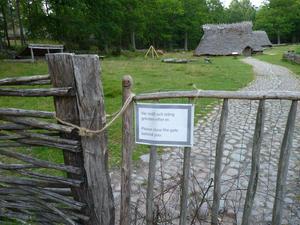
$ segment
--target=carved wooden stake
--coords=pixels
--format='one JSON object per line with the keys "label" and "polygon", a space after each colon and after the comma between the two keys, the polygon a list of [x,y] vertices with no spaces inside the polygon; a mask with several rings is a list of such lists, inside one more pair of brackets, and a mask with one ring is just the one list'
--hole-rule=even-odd
{"label": "carved wooden stake", "polygon": [[[130,225],[131,220],[130,213],[130,205],[131,183],[132,151],[134,142],[133,141],[134,134],[133,131],[133,104],[132,102],[123,114],[122,141],[122,150],[121,185],[121,194],[120,217],[120,225]],[[123,91],[123,104],[132,94],[131,90],[133,82],[131,76],[124,76],[122,81]]]}

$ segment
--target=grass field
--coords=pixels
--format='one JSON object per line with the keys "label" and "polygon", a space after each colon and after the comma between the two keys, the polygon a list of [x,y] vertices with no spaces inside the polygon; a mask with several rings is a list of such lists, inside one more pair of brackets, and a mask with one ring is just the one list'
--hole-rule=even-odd
{"label": "grass field", "polygon": [[270,49],[265,50],[263,55],[259,55],[255,56],[255,58],[274,64],[280,65],[286,67],[295,73],[295,74],[300,75],[300,65],[290,62],[282,60],[283,53],[289,50],[293,50],[300,53],[300,45],[285,45],[287,46],[282,46],[274,47]]}
{"label": "grass field", "polygon": [[[200,89],[229,90],[236,90],[247,85],[253,78],[253,73],[251,67],[232,57],[220,57],[212,58],[212,64],[206,64],[202,58],[192,58],[196,60],[188,64],[164,64],[160,60],[146,59],[142,56],[123,56],[108,58],[101,62],[103,86],[104,86],[106,112],[110,114],[118,110],[121,106],[121,81],[123,75],[132,75],[134,82],[134,93],[174,90],[193,90],[195,86]],[[26,75],[43,74],[47,74],[47,64],[43,61],[39,61],[33,64],[27,63],[11,63],[0,61],[0,78]],[[52,98],[32,98],[0,97],[0,103],[1,107],[14,107],[27,109],[46,110],[54,110]],[[120,118],[109,130],[109,143],[110,165],[118,165],[120,161],[121,125]],[[45,155],[41,148],[36,148],[33,153],[44,159],[50,158],[54,161],[62,161],[61,154],[57,151],[53,150],[50,154]],[[197,104],[197,113],[206,109],[207,105],[211,104],[212,100],[200,100],[196,102]],[[191,58],[192,53],[174,53],[165,55],[163,57]],[[137,146],[134,153],[134,160],[149,149],[145,147]],[[180,100],[183,103],[188,100]]]}

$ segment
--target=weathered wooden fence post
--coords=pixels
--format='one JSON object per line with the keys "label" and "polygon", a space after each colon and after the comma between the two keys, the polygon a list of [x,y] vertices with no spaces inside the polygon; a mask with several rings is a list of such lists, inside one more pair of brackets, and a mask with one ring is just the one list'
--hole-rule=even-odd
{"label": "weathered wooden fence post", "polygon": [[212,216],[212,220],[211,224],[213,225],[217,225],[219,224],[218,219],[219,208],[220,204],[221,192],[221,175],[222,161],[224,146],[225,136],[228,114],[228,99],[224,99],[220,120],[219,128],[219,132],[217,141],[216,150],[215,166],[214,177],[214,187],[213,198],[212,213],[211,218]]}
{"label": "weathered wooden fence post", "polygon": [[[134,142],[133,123],[133,103],[130,103],[126,110],[125,110],[123,114],[122,137],[122,154],[121,177],[121,192],[120,215],[120,225],[130,225],[131,218],[130,213],[130,203],[131,185],[132,155],[132,151]],[[123,93],[123,103],[125,103],[128,98],[132,95],[131,89],[133,84],[132,78],[129,76],[124,76],[122,81]]]}
{"label": "weathered wooden fence post", "polygon": [[[48,54],[47,57],[49,72],[54,87],[72,87],[75,93],[75,97],[55,97],[55,102],[56,116],[62,120],[92,130],[98,130],[104,127],[105,123],[105,117],[103,91],[100,79],[100,67],[98,55],[86,55],[60,54]],[[81,187],[72,189],[73,194],[77,200],[86,204],[85,214],[91,218],[83,224],[90,225],[114,225],[114,207],[112,191],[108,172],[107,157],[107,137],[105,132],[98,135],[78,137],[78,134],[61,134],[64,138],[80,140],[83,153],[73,153],[65,151],[64,154],[65,164],[80,167],[83,172],[81,176],[77,176],[78,179],[83,179],[84,183]],[[69,178],[75,175],[68,174]]]}
{"label": "weathered wooden fence post", "polygon": [[155,177],[156,170],[157,152],[157,147],[155,146],[151,146],[150,151],[149,169],[148,174],[148,184],[147,188],[146,205],[146,224],[149,225],[153,225],[154,223],[153,218],[154,214],[153,216],[154,189]]}
{"label": "weathered wooden fence post", "polygon": [[282,223],[282,212],[284,204],[284,200],[286,192],[286,180],[287,178],[289,161],[291,149],[292,147],[293,135],[295,127],[295,123],[298,103],[297,100],[293,100],[292,103],[288,117],[283,140],[282,142],[279,161],[278,168],[277,179],[275,199],[273,210],[272,221],[272,225],[281,225]]}
{"label": "weathered wooden fence post", "polygon": [[244,207],[242,222],[242,225],[250,225],[250,219],[256,193],[259,178],[260,158],[261,145],[262,143],[264,131],[265,109],[265,100],[260,100],[257,113],[255,130],[253,140],[252,155],[251,168],[251,172],[248,185],[246,197]]}

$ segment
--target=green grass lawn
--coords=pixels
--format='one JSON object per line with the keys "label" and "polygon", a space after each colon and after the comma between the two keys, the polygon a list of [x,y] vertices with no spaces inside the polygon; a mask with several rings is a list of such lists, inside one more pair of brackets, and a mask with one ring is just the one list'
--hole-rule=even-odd
{"label": "green grass lawn", "polygon": [[[253,78],[253,73],[251,67],[232,57],[220,57],[212,58],[212,64],[206,64],[203,58],[193,58],[196,61],[186,64],[170,64],[162,63],[160,60],[146,59],[142,56],[122,57],[109,57],[101,62],[103,84],[104,88],[106,112],[110,114],[118,110],[121,106],[121,82],[123,75],[132,75],[134,82],[133,92],[138,93],[172,90],[193,90],[194,84],[198,89],[225,90],[236,90],[247,85]],[[11,63],[0,61],[0,78],[47,73],[47,64],[43,61],[39,61],[33,64],[29,63]],[[0,97],[0,103],[1,107],[14,107],[27,109],[46,110],[54,110],[52,98],[32,98]],[[121,121],[119,118],[109,130],[109,143],[110,165],[118,165],[120,161],[121,151]],[[46,154],[42,148],[36,148],[34,153],[45,159],[50,157],[55,161],[62,161],[61,153],[57,151]],[[213,100],[203,100],[196,101],[197,107],[197,113],[206,111],[208,105],[212,104]],[[191,53],[173,53],[162,56],[165,58],[170,57],[185,58],[192,58]],[[134,160],[149,149],[147,147],[137,146],[134,153]],[[187,103],[187,100],[178,100],[177,102]]]}
{"label": "green grass lawn", "polygon": [[289,62],[282,59],[283,53],[288,51],[289,50],[293,50],[300,53],[300,45],[287,45],[285,46],[280,46],[271,48],[264,51],[264,54],[255,56],[255,58],[274,64],[275,64],[286,67],[295,73],[295,74],[300,75],[300,65],[295,63]]}

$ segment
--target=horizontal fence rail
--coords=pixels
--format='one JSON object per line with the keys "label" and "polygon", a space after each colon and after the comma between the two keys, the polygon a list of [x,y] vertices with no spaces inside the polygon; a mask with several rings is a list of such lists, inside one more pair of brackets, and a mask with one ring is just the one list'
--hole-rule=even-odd
{"label": "horizontal fence rail", "polygon": [[134,97],[134,100],[138,101],[147,100],[167,99],[178,98],[206,98],[227,99],[233,99],[256,100],[269,99],[292,100],[300,100],[300,92],[280,91],[272,91],[268,92],[258,91],[226,91],[204,90],[200,90],[198,91],[175,91],[161,92],[151,93],[139,94]]}

